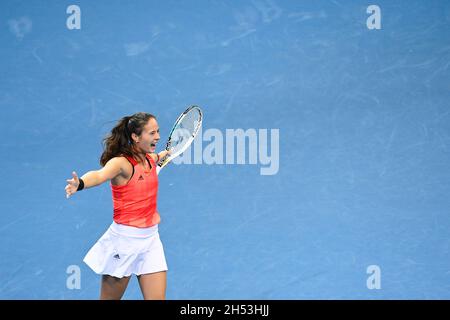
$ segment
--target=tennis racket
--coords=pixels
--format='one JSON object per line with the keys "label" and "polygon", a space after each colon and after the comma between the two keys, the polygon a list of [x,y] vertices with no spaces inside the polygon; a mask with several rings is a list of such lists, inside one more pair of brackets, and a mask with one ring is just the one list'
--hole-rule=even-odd
{"label": "tennis racket", "polygon": [[166,150],[170,151],[170,154],[165,157],[158,162],[156,170],[159,175],[160,170],[166,166],[170,161],[177,157],[189,147],[194,140],[202,125],[202,121],[203,115],[201,109],[197,106],[191,106],[183,112],[177,119],[169,135],[166,145]]}

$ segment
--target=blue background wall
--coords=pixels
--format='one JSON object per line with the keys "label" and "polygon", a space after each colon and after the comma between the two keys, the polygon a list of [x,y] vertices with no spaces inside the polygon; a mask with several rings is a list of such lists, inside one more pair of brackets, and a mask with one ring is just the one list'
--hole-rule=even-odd
{"label": "blue background wall", "polygon": [[[0,95],[1,172],[0,197],[0,299],[97,299],[101,279],[82,262],[83,257],[112,221],[111,192],[108,183],[66,199],[64,187],[73,169],[81,175],[100,166],[101,141],[119,118],[141,110],[156,114],[165,140],[175,117],[190,104],[199,104],[206,114],[203,129],[280,129],[280,168],[276,175],[260,176],[260,165],[172,165],[161,171],[158,207],[162,216],[160,232],[169,265],[167,299],[450,299],[450,108],[450,1],[286,1],[266,0],[240,1],[97,1],[1,1],[0,6]],[[68,30],[66,8],[73,3],[81,8],[81,30]],[[366,25],[369,4],[381,6],[381,30],[369,30]],[[78,265],[81,269],[81,290],[66,288],[67,266]],[[370,264],[381,268],[381,290],[369,290],[366,284]],[[135,277],[130,283],[124,299],[142,298]]]}

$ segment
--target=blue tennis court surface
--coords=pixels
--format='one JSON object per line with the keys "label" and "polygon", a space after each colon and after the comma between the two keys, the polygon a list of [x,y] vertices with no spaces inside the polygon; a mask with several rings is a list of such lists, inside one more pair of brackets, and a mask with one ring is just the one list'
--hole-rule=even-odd
{"label": "blue tennis court surface", "polygon": [[[176,117],[191,103],[202,107],[204,114],[203,131],[183,161],[188,163],[169,165],[160,172],[158,206],[162,221],[159,227],[169,269],[167,299],[450,299],[450,1],[290,1],[286,0],[214,1],[1,1],[0,6],[0,118],[2,182],[0,186],[0,299],[98,299],[101,279],[82,262],[84,255],[112,222],[112,202],[109,184],[81,192],[66,200],[64,188],[74,169],[79,175],[100,168],[101,140],[121,117],[140,111],[156,114],[164,141]],[[142,299],[137,280],[133,278],[123,299]]]}

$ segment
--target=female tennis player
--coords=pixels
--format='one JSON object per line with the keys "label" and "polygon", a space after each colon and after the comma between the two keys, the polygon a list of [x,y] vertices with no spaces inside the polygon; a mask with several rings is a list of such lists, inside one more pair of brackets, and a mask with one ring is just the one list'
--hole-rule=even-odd
{"label": "female tennis player", "polygon": [[68,198],[76,192],[99,185],[109,180],[111,185],[114,211],[112,224],[103,235],[88,252],[84,259],[85,263],[95,272],[102,275],[100,299],[121,299],[125,291],[132,274],[136,274],[144,299],[161,300],[165,299],[167,265],[162,244],[159,237],[158,228],[160,217],[157,208],[158,177],[156,171],[156,164],[170,152],[164,151],[156,155],[155,150],[160,137],[158,124],[155,117],[148,113],[139,112],[134,115],[123,117],[104,140],[104,151],[100,158],[101,170],[89,171],[80,178],[73,172],[73,177],[68,180],[65,189]]}

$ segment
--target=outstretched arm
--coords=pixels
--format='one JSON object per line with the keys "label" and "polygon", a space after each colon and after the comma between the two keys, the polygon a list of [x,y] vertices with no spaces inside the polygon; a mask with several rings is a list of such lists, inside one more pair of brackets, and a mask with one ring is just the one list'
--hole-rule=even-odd
{"label": "outstretched arm", "polygon": [[[121,162],[119,158],[111,158],[102,169],[94,171],[90,171],[85,174],[81,177],[84,183],[84,189],[90,188],[101,184],[119,175],[122,171],[121,166]],[[76,172],[72,172],[72,179],[66,180],[68,184],[66,185],[65,189],[66,193],[66,197],[68,198],[77,191],[80,183],[80,179],[77,175]]]}

